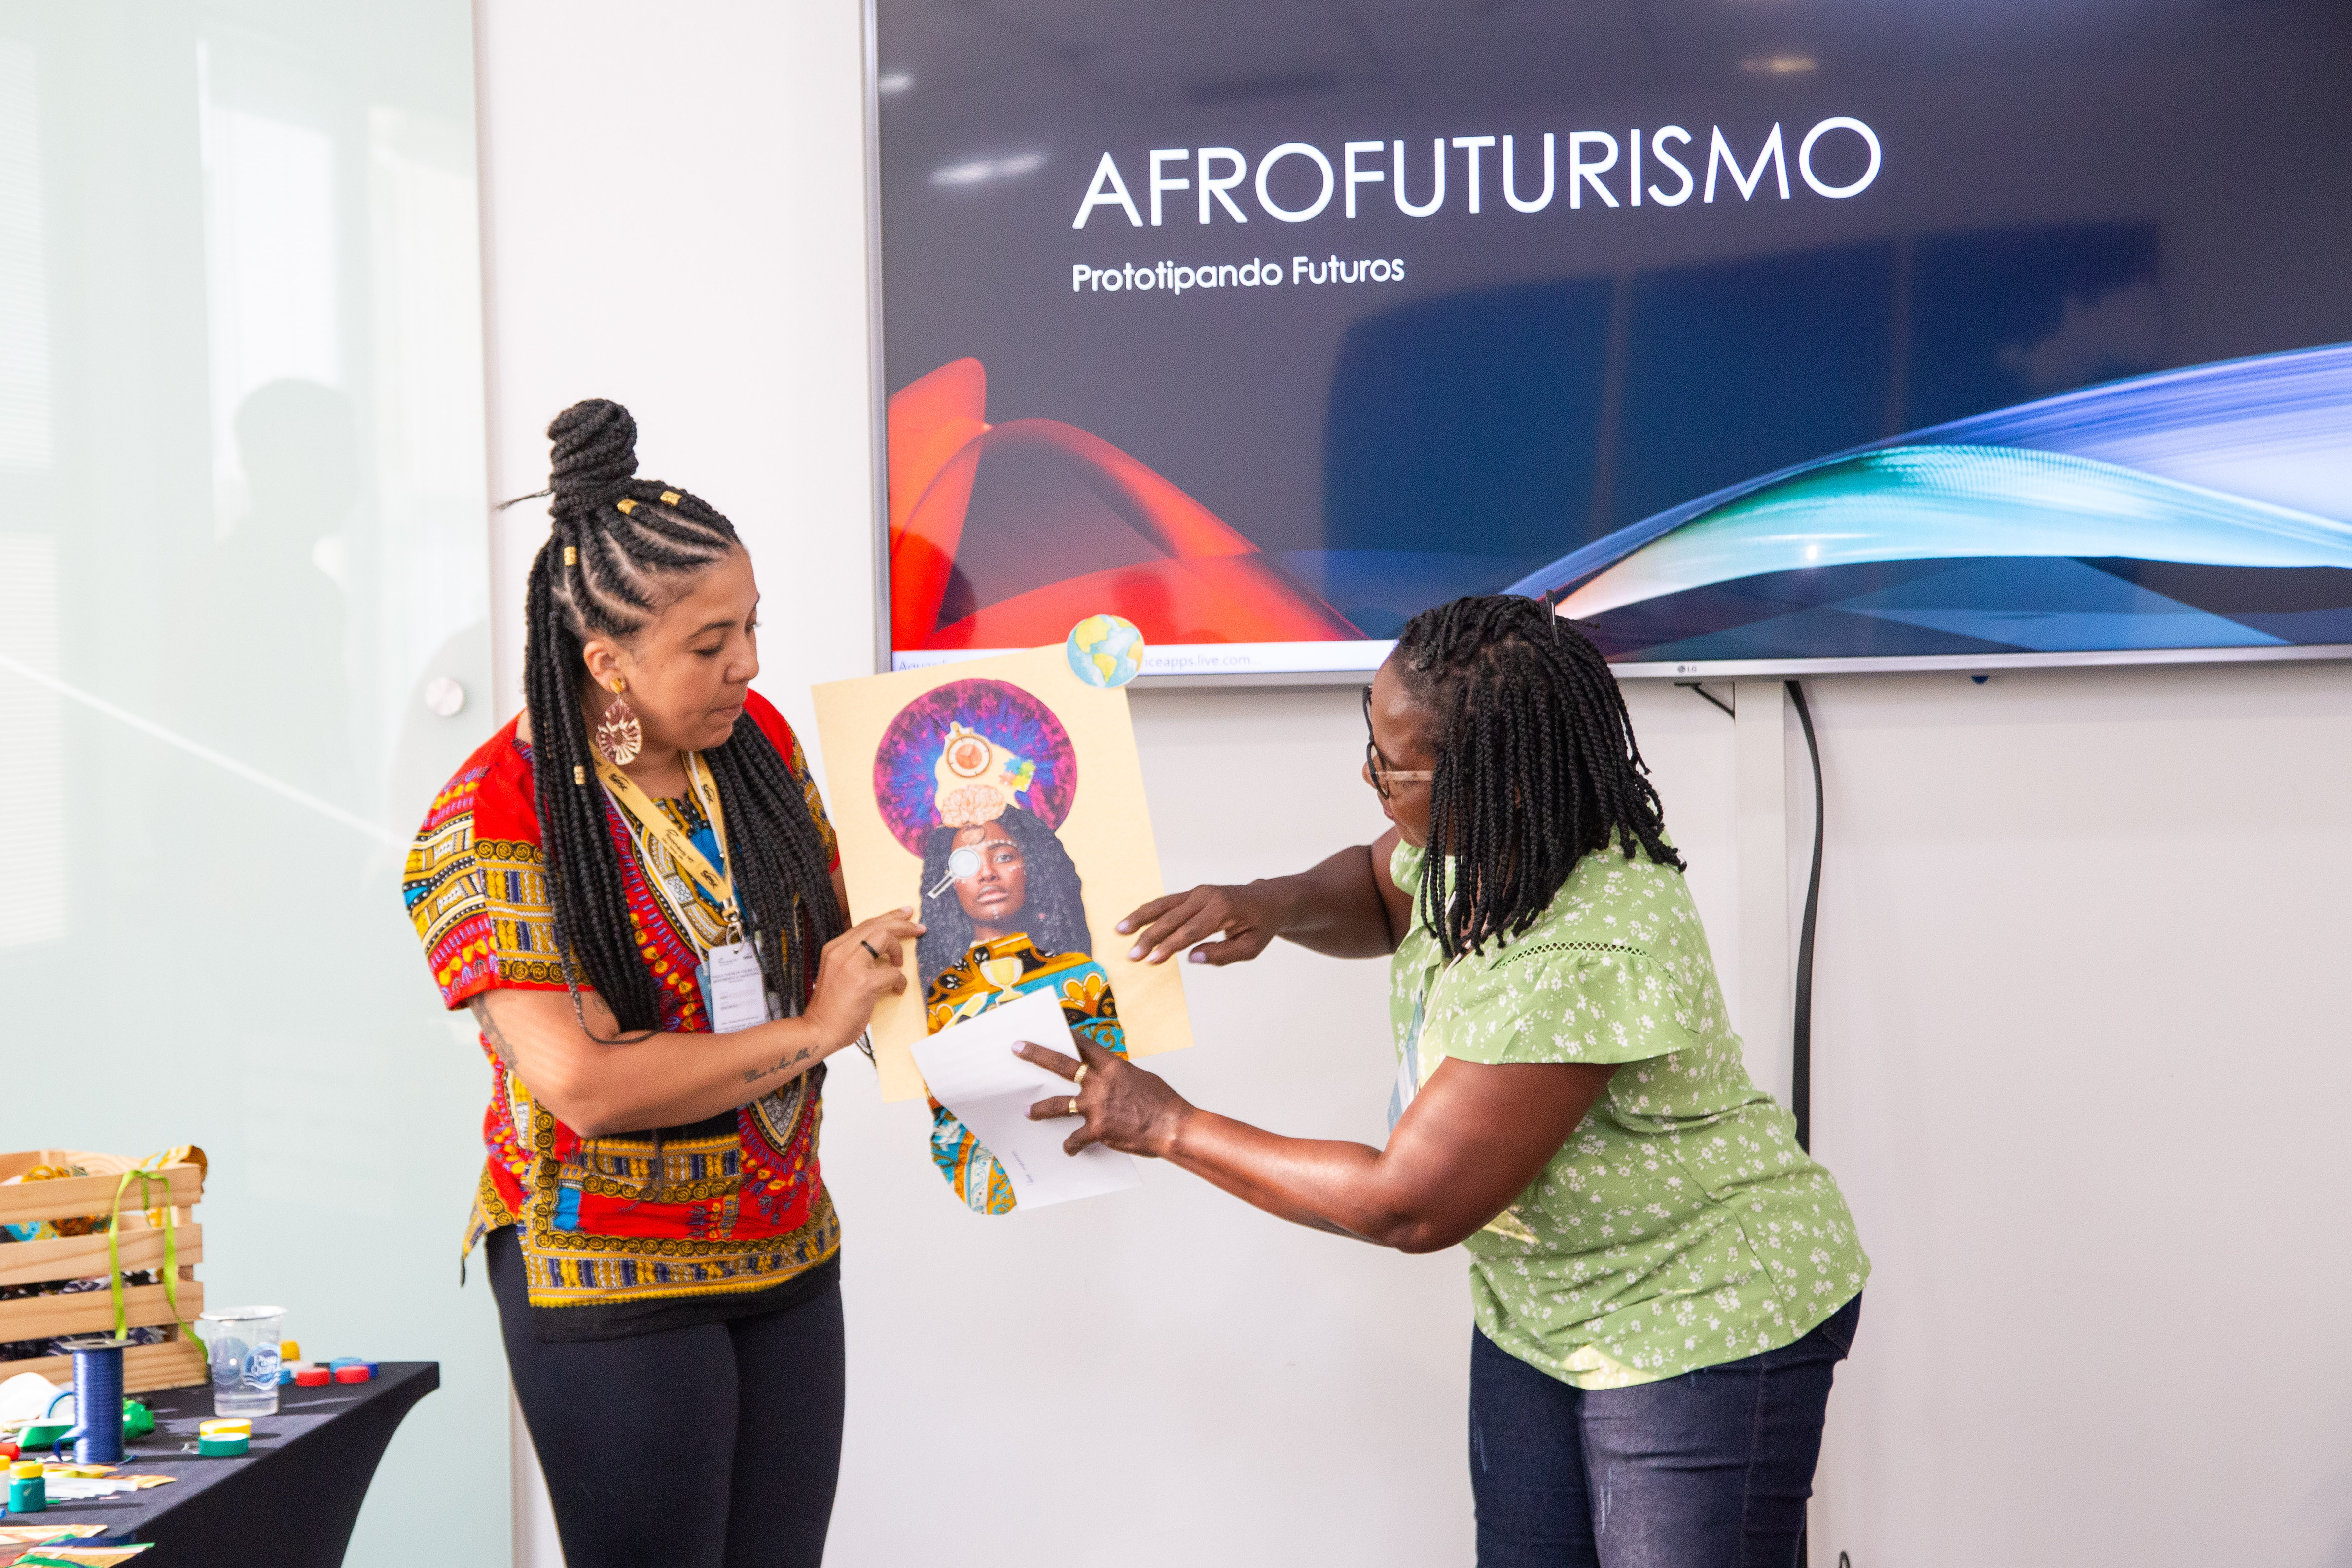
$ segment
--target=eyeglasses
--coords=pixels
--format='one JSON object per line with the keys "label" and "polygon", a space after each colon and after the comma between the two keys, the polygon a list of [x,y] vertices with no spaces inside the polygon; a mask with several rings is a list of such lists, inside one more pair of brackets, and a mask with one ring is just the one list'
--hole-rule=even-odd
{"label": "eyeglasses", "polygon": [[1367,740],[1365,752],[1367,773],[1378,795],[1384,801],[1390,798],[1390,784],[1430,783],[1435,776],[1433,771],[1400,770],[1390,767],[1372,737],[1370,710],[1371,689],[1369,685],[1362,689],[1362,704],[1367,731]]}

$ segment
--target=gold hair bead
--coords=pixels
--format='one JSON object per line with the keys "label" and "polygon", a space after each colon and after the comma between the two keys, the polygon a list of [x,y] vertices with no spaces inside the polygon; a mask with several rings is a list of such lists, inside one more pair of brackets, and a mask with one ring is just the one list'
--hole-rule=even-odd
{"label": "gold hair bead", "polygon": [[566,545],[563,550],[563,564],[568,567],[577,565],[577,551],[575,546]]}
{"label": "gold hair bead", "polygon": [[635,503],[633,499],[624,498],[616,503],[616,508],[622,514],[626,515],[632,513]]}
{"label": "gold hair bead", "polygon": [[659,497],[661,504],[667,506],[677,506],[682,499],[679,492],[666,490]]}
{"label": "gold hair bead", "polygon": [[573,773],[575,785],[584,785],[586,781],[584,765],[574,764]]}

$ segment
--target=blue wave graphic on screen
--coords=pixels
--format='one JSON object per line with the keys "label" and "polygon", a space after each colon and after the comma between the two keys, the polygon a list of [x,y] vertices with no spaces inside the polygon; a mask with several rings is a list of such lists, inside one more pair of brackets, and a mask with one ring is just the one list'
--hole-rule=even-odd
{"label": "blue wave graphic on screen", "polygon": [[2138,377],[1967,419],[1768,475],[1665,511],[1574,552],[1513,586],[1517,593],[1556,593],[1614,659],[1647,661],[2255,647],[2352,643],[2352,344]]}

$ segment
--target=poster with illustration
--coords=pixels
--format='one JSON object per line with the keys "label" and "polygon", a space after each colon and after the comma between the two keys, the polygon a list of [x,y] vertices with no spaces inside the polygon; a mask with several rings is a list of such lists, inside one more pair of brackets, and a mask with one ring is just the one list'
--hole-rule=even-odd
{"label": "poster with illustration", "polygon": [[[814,691],[828,786],[854,919],[911,904],[929,931],[910,953],[908,991],[882,1004],[872,1023],[876,1058],[886,1100],[911,1099],[927,1092],[909,1049],[914,1041],[1017,996],[1052,990],[1074,1032],[1126,1055],[1144,1056],[1185,1047],[1192,1040],[1179,971],[1130,962],[1117,921],[1162,890],[1126,692],[1081,680],[1061,646],[820,686]],[[933,1149],[958,1195],[978,1211],[999,1212],[1011,1204],[982,1151],[974,1163],[967,1135],[944,1116]]]}

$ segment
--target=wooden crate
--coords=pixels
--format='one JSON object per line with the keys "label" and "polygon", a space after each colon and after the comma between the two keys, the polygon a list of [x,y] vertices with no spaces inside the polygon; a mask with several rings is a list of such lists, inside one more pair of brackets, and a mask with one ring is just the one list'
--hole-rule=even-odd
{"label": "wooden crate", "polygon": [[[203,1194],[204,1166],[191,1162],[164,1165],[145,1184],[134,1179],[121,1194],[120,1270],[163,1270],[166,1231],[148,1220],[148,1208],[173,1210],[178,1316],[162,1284],[124,1289],[127,1325],[168,1327],[167,1340],[124,1352],[126,1393],[204,1384],[209,1377],[205,1353],[187,1328],[204,1310],[203,1291],[192,1266],[202,1259],[203,1234],[191,1211]],[[80,1166],[92,1175],[0,1186],[0,1224],[106,1216],[112,1213],[122,1173],[134,1163],[121,1157],[75,1151],[41,1150],[0,1155],[0,1183],[40,1164]],[[115,1321],[112,1291],[103,1289],[0,1301],[0,1342],[112,1333]],[[110,1267],[110,1237],[102,1231],[94,1235],[0,1243],[0,1286],[107,1277]],[[69,1355],[0,1362],[0,1380],[25,1372],[37,1373],[62,1385],[72,1381]]]}

